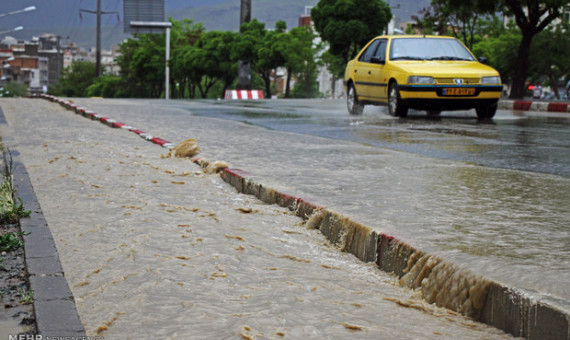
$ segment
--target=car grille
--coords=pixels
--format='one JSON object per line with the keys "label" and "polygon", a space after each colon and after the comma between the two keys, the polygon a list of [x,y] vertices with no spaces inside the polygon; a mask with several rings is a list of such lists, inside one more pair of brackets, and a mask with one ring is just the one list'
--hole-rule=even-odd
{"label": "car grille", "polygon": [[463,85],[470,85],[479,84],[480,82],[480,78],[435,78],[436,83],[438,84],[445,85],[447,84],[454,85],[456,84],[455,79],[462,79],[463,81]]}

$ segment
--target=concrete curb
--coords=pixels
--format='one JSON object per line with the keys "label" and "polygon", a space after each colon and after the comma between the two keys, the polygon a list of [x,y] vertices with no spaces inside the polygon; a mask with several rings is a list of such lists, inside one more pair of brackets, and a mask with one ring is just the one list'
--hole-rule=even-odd
{"label": "concrete curb", "polygon": [[[53,238],[34,191],[26,168],[23,163],[14,161],[12,170],[15,189],[25,208],[31,211],[30,217],[20,218],[20,227],[22,232],[26,234],[24,238],[24,245],[25,261],[29,278],[30,288],[34,293],[33,307],[35,316],[37,333],[45,336],[62,337],[79,337],[87,335],[77,312],[73,296],[63,272],[56,247]],[[0,109],[1,120],[5,121],[3,113]]]}
{"label": "concrete curb", "polygon": [[513,100],[499,100],[498,108],[503,110],[518,111],[524,111],[547,112],[553,112],[570,113],[570,103],[556,102],[541,102],[535,101]]}
{"label": "concrete curb", "polygon": [[[421,289],[427,301],[455,311],[481,322],[491,325],[515,336],[533,340],[562,339],[570,339],[570,305],[566,301],[535,299],[525,291],[488,280],[458,265],[444,259],[426,253],[388,234],[376,231],[333,211],[296,196],[267,187],[256,181],[255,177],[245,171],[238,169],[225,169],[220,172],[221,178],[242,193],[255,196],[264,202],[285,207],[307,221],[308,226],[317,229],[334,244],[365,262],[375,262],[380,269],[398,275],[401,285]],[[65,107],[116,128],[126,125],[114,121],[109,125],[109,119],[102,121],[101,116],[75,106],[71,102],[50,96],[42,96]],[[128,130],[138,134],[147,140],[166,148],[172,148],[173,144],[165,140],[133,128]],[[205,169],[211,162],[200,158],[193,158],[193,162]]]}

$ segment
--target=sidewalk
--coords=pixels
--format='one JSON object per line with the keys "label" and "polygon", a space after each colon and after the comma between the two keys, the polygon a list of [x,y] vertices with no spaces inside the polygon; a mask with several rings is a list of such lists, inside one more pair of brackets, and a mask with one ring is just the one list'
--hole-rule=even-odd
{"label": "sidewalk", "polygon": [[[56,245],[65,275],[87,334],[119,339],[140,335],[180,339],[242,338],[329,338],[333,339],[406,338],[429,339],[435,337],[473,339],[506,337],[499,331],[418,299],[417,293],[397,286],[395,277],[362,262],[333,246],[317,231],[310,228],[289,209],[266,204],[252,196],[238,194],[218,176],[205,174],[201,167],[183,159],[161,158],[168,150],[153,144],[167,145],[169,141],[149,134],[128,132],[125,123],[97,118],[118,129],[111,129],[43,100],[0,99],[8,123],[1,131],[11,149],[17,150],[30,175],[35,192]],[[289,199],[293,197],[274,192],[265,198]],[[270,194],[271,189],[264,186],[263,192]],[[233,170],[227,174],[244,174]],[[201,145],[202,150],[212,145]]]}

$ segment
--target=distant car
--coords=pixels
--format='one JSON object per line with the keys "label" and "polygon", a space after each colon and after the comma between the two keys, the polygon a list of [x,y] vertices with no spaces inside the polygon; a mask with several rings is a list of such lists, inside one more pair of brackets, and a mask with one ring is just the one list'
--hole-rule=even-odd
{"label": "distant car", "polygon": [[492,118],[496,113],[498,101],[503,89],[499,73],[491,67],[484,64],[484,57],[479,61],[460,41],[452,37],[436,36],[379,36],[370,41],[347,66],[344,77],[347,95],[347,105],[349,113],[353,115],[362,115],[364,105],[387,105],[391,116],[406,117],[409,109],[426,110],[429,115],[438,115],[444,110],[458,110],[475,109],[478,117],[482,119]]}
{"label": "distant car", "polygon": [[566,85],[566,90],[567,98],[570,98],[570,80],[569,80]]}

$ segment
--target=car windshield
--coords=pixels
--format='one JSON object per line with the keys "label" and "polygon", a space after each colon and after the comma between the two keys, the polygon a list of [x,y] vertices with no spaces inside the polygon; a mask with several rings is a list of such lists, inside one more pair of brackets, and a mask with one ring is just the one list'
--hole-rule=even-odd
{"label": "car windshield", "polygon": [[459,60],[474,61],[475,59],[467,49],[458,41],[454,39],[434,38],[420,38],[398,38],[392,39],[390,50],[390,60]]}

